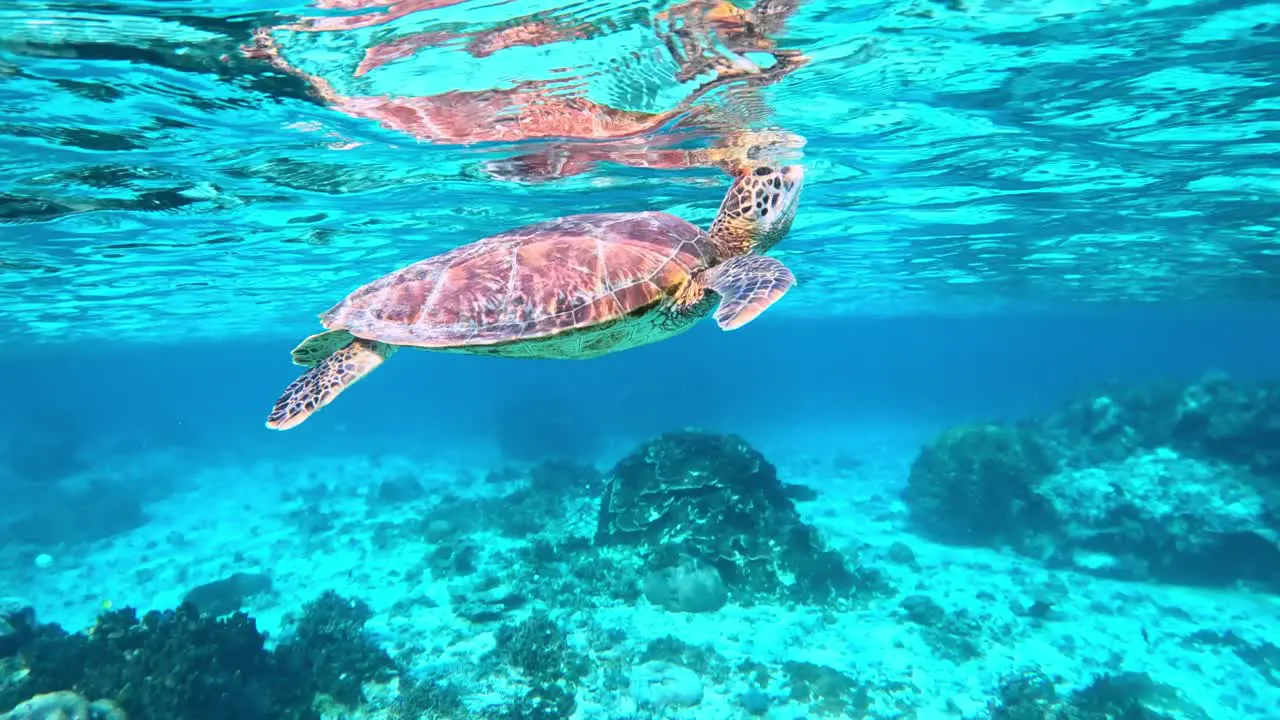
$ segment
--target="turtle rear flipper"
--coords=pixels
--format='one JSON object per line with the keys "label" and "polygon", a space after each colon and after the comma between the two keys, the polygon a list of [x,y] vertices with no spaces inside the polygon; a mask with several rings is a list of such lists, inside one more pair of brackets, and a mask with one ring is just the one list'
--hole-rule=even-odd
{"label": "turtle rear flipper", "polygon": [[321,360],[290,384],[275,403],[269,415],[266,425],[270,429],[287,430],[298,425],[338,396],[341,392],[377,367],[398,348],[394,345],[360,339],[356,339]]}
{"label": "turtle rear flipper", "polygon": [[785,265],[773,258],[761,255],[744,255],[732,258],[708,271],[707,286],[720,295],[720,302],[714,316],[720,328],[727,331],[737,329],[754,319],[767,308],[783,296],[795,283],[794,275]]}

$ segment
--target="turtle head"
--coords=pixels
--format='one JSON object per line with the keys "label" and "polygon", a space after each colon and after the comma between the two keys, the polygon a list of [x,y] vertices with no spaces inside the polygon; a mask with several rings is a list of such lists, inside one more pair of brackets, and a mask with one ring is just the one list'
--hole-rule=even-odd
{"label": "turtle head", "polygon": [[799,164],[786,165],[771,163],[747,163],[735,168],[735,177],[722,203],[710,230],[713,241],[723,248],[728,257],[754,252],[764,252],[779,242],[790,230],[796,211],[804,177],[804,168]]}

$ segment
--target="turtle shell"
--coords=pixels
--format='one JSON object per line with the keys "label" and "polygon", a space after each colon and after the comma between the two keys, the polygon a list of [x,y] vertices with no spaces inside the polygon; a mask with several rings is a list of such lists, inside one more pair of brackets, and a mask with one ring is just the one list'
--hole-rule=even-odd
{"label": "turtle shell", "polygon": [[361,287],[320,317],[326,328],[347,330],[358,337],[399,345],[428,348],[461,348],[531,340],[596,326],[653,308],[694,273],[713,263],[714,251],[706,232],[683,219],[661,212],[574,215],[512,230],[410,265]]}

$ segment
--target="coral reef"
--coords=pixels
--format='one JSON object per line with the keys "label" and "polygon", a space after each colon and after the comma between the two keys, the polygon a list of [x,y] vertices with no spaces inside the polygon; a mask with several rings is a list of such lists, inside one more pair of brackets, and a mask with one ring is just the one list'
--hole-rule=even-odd
{"label": "coral reef", "polygon": [[276,655],[282,661],[308,677],[316,690],[347,706],[358,706],[363,699],[362,687],[364,683],[387,680],[395,673],[395,664],[387,652],[367,638],[364,627],[373,614],[364,600],[344,598],[330,589],[305,606],[292,637],[277,648]]}
{"label": "coral reef", "polygon": [[535,685],[516,701],[511,703],[498,713],[497,720],[567,720],[572,717],[576,707],[576,702],[572,694],[563,687],[551,684]]}
{"label": "coral reef", "polygon": [[513,670],[530,687],[525,693],[508,704],[498,715],[499,720],[565,720],[573,715],[576,708],[575,694],[579,684],[590,670],[586,656],[570,647],[564,631],[544,613],[537,612],[518,624],[505,624],[496,633],[496,647],[489,657],[491,671]]}
{"label": "coral reef", "polygon": [[420,481],[411,475],[405,474],[389,478],[379,483],[374,495],[380,503],[389,504],[396,504],[410,502],[422,498],[426,493],[425,489]]}
{"label": "coral reef", "polygon": [[568,647],[564,632],[544,613],[534,613],[519,624],[506,624],[499,629],[496,635],[496,646],[493,652],[494,658],[509,667],[516,669],[523,676],[536,683],[549,684],[558,682],[575,683],[587,674],[586,657]]}
{"label": "coral reef", "polygon": [[9,597],[0,597],[0,658],[10,656],[18,652],[28,639],[35,626],[35,614],[33,606],[23,598]]}
{"label": "coral reef", "polygon": [[1228,649],[1271,684],[1280,688],[1280,646],[1268,641],[1251,642],[1232,631],[1220,632],[1204,629],[1192,633],[1183,643],[1189,646],[1211,647]]}
{"label": "coral reef", "polygon": [[1110,386],[1068,401],[1056,414],[1037,423],[1042,436],[1055,447],[1057,454],[1074,467],[1087,467],[1104,462],[1121,460],[1140,451],[1167,447],[1189,456],[1231,464],[1259,476],[1280,478],[1280,382],[1243,382],[1221,373],[1209,373],[1193,383],[1161,382]]}
{"label": "coral reef", "polygon": [[631,546],[656,569],[677,564],[683,556],[695,557],[716,568],[732,594],[744,601],[768,597],[816,603],[880,591],[883,581],[876,573],[860,568],[852,569],[839,553],[824,547],[815,529],[801,520],[772,464],[738,436],[686,431],[665,434],[644,444],[617,463],[608,475],[595,539],[599,545]]}
{"label": "coral reef", "polygon": [[1029,670],[1006,677],[997,691],[998,698],[991,702],[985,720],[1172,720],[1210,720],[1203,710],[1186,701],[1176,689],[1153,681],[1142,673],[1123,673],[1098,676],[1088,685],[1065,695],[1058,691],[1055,680],[1035,670]]}
{"label": "coral reef", "polygon": [[1172,450],[1163,448],[1097,467],[1063,472],[1044,479],[1036,488],[1037,496],[1048,502],[1054,516],[1052,541],[1043,543],[1048,558],[1058,564],[1085,569],[1105,575],[1130,579],[1154,579],[1189,584],[1221,586],[1243,581],[1280,592],[1280,525],[1268,519],[1274,509],[1257,490],[1257,480],[1238,468],[1218,462],[1185,457]]}
{"label": "coral reef", "polygon": [[908,621],[920,627],[923,638],[938,657],[959,663],[979,657],[983,654],[984,630],[982,623],[973,618],[965,611],[948,612],[929,597],[922,595],[910,595],[903,599],[900,604]]}
{"label": "coral reef", "polygon": [[832,668],[808,662],[791,661],[784,664],[784,670],[787,675],[791,700],[808,704],[816,714],[847,718],[859,718],[865,715],[870,704],[868,690],[852,678]]}
{"label": "coral reef", "polygon": [[399,696],[393,712],[394,720],[461,720],[469,716],[458,686],[443,678],[431,677],[412,681],[402,678]]}
{"label": "coral reef", "polygon": [[264,639],[248,616],[238,612],[223,620],[202,616],[194,606],[183,605],[172,611],[147,613],[141,620],[130,608],[103,613],[89,631],[70,635],[54,624],[31,628],[19,654],[25,671],[15,682],[0,688],[0,707],[10,707],[36,695],[69,689],[85,697],[106,698],[120,705],[132,720],[221,720],[232,717],[248,720],[316,720],[312,705],[314,681],[264,648]]}
{"label": "coral reef", "polygon": [[949,543],[1003,546],[1050,563],[1112,577],[1220,586],[1241,582],[1280,592],[1280,386],[1248,385],[1213,375],[1191,385],[1160,384],[1119,388],[1071,400],[1049,417],[1008,425],[963,426],[947,430],[918,454],[904,494],[914,526],[924,535]]}
{"label": "coral reef", "polygon": [[188,602],[166,612],[152,611],[140,618],[132,608],[104,612],[87,632],[69,634],[54,624],[37,624],[32,613],[12,614],[8,620],[20,640],[13,652],[23,669],[6,684],[0,682],[0,708],[13,707],[36,696],[63,691],[115,703],[133,720],[318,720],[314,702],[319,694],[354,707],[361,701],[361,683],[388,677],[395,668],[389,656],[362,635],[368,607],[328,592],[306,607],[295,636],[272,652],[265,648],[265,638],[248,615],[237,611],[224,618],[212,617]]}

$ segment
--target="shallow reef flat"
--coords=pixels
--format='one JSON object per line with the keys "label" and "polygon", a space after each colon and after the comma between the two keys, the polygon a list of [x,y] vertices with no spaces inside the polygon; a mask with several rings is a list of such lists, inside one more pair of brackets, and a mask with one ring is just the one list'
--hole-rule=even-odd
{"label": "shallow reef flat", "polygon": [[[1162,563],[1134,537],[1081,530],[1090,519],[1065,510],[1060,478],[1084,465],[1141,480],[1132,464],[1155,462],[1160,488],[1179,478],[1221,482],[1225,473],[1176,475],[1125,427],[1155,430],[1124,415],[1125,394],[1086,397],[1036,426],[1036,440],[1055,460],[1032,474],[1041,457],[990,428],[1027,430],[1028,425],[978,425],[961,443],[952,427],[919,448],[920,428],[846,427],[844,448],[793,453],[776,442],[768,458],[741,437],[683,430],[651,438],[603,470],[567,462],[472,467],[391,457],[321,457],[199,468],[175,493],[148,505],[146,525],[78,548],[49,549],[38,565],[28,553],[0,568],[0,587],[25,589],[37,622],[88,628],[105,606],[163,611],[190,604],[137,626],[247,636],[243,625],[208,618],[244,610],[267,636],[264,678],[304,677],[320,699],[316,713],[326,718],[632,719],[966,718],[1280,718],[1280,650],[1274,644],[1280,597],[1246,566],[1239,577],[1174,582],[1165,569],[1191,566],[1193,557]],[[940,515],[928,504],[974,478],[1031,488],[1015,498],[1021,508],[1054,499],[1056,515],[1000,514],[997,497],[966,485],[984,500]],[[1186,546],[1209,548],[1215,533],[1236,538],[1239,527],[1196,525],[1181,511]],[[1089,427],[1125,448],[1070,441],[1072,463],[1061,464],[1065,427]],[[1178,391],[1204,405],[1226,391],[1203,385]],[[1081,408],[1103,409],[1094,426],[1061,422]],[[113,609],[115,637],[144,636]],[[125,698],[135,720],[154,716],[138,698]],[[1187,446],[1155,439],[1165,454],[1191,457]],[[1247,515],[1251,501],[1237,497],[1230,506]],[[278,706],[309,702],[274,694]]]}

